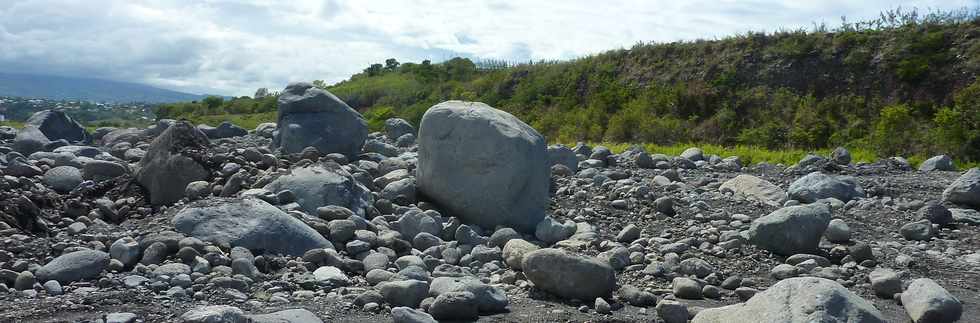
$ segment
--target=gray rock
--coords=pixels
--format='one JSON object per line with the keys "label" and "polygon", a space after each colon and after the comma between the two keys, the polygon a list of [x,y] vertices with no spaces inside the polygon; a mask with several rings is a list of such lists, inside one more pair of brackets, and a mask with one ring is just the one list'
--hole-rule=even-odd
{"label": "gray rock", "polygon": [[549,162],[548,166],[559,165],[563,165],[568,168],[572,172],[576,172],[578,167],[578,159],[575,152],[563,145],[559,144],[555,145],[547,146],[547,153]]}
{"label": "gray rock", "polygon": [[615,271],[607,264],[594,258],[573,254],[563,250],[547,248],[534,251],[525,255],[522,266],[525,275],[536,287],[564,298],[572,299],[587,300],[609,295],[614,289],[616,284]]}
{"label": "gray rock", "polygon": [[339,268],[331,266],[323,266],[316,269],[313,274],[318,283],[324,284],[328,284],[335,287],[347,286],[351,284],[350,278]]}
{"label": "gray rock", "polygon": [[391,315],[394,323],[439,323],[430,314],[408,307],[393,307],[391,311]]}
{"label": "gray rock", "polygon": [[180,316],[179,321],[185,323],[250,323],[250,319],[246,317],[243,311],[236,307],[225,305],[212,305],[191,309]]}
{"label": "gray rock", "polygon": [[383,189],[380,194],[382,198],[391,201],[397,201],[401,199],[410,204],[414,204],[416,201],[416,183],[414,178],[406,178],[388,184]]}
{"label": "gray rock", "polygon": [[51,141],[35,126],[27,125],[17,132],[11,147],[12,149],[25,155],[29,155],[35,152],[42,151]]}
{"label": "gray rock", "polygon": [[934,234],[934,229],[931,222],[925,219],[914,222],[902,226],[899,231],[900,233],[905,239],[913,241],[928,241]]}
{"label": "gray rock", "polygon": [[446,293],[459,292],[468,292],[474,295],[474,301],[480,313],[497,313],[505,311],[510,301],[503,290],[484,283],[477,278],[470,276],[462,277],[438,277],[432,280],[429,290],[429,296],[439,296]]}
{"label": "gray rock", "polygon": [[764,322],[834,322],[873,323],[886,322],[882,314],[869,302],[854,294],[836,282],[827,279],[812,277],[799,277],[786,279],[778,282],[765,291],[757,293],[744,303],[702,310],[693,318],[692,323],[760,322],[760,318],[765,318]]}
{"label": "gray rock", "polygon": [[6,140],[13,139],[15,138],[17,134],[17,130],[15,128],[8,126],[0,126],[0,140]]}
{"label": "gray rock", "polygon": [[505,244],[502,250],[502,256],[506,264],[512,268],[520,270],[522,267],[522,263],[525,255],[533,251],[540,249],[538,246],[522,239],[512,239]]}
{"label": "gray rock", "polygon": [[828,241],[835,243],[843,243],[849,241],[851,237],[851,231],[849,227],[846,222],[841,219],[832,219],[829,223],[827,228],[824,234]]}
{"label": "gray rock", "polygon": [[407,121],[403,119],[397,118],[392,118],[385,120],[385,133],[388,139],[393,140],[400,138],[407,134],[416,134],[416,129]]}
{"label": "gray rock", "polygon": [[788,256],[800,253],[808,253],[816,250],[820,240],[830,221],[830,208],[822,203],[785,207],[753,221],[747,233],[748,241],[762,248],[781,255]]}
{"label": "gray rock", "polygon": [[655,294],[641,290],[635,286],[629,285],[625,285],[619,289],[622,299],[626,300],[630,305],[644,307],[655,306],[659,300]]}
{"label": "gray rock", "polygon": [[23,271],[17,275],[13,285],[14,289],[21,291],[33,289],[34,285],[37,281],[33,273],[29,271]]}
{"label": "gray rock", "polygon": [[919,167],[919,171],[925,172],[932,171],[954,171],[956,170],[952,160],[948,155],[937,155],[939,156],[934,156],[924,161]]}
{"label": "gray rock", "polygon": [[835,163],[843,165],[849,165],[852,159],[850,152],[846,148],[842,147],[837,147],[831,154],[831,158]]}
{"label": "gray rock", "polygon": [[82,178],[89,180],[93,180],[98,182],[118,177],[127,174],[129,171],[127,167],[119,163],[102,160],[90,160],[83,165],[82,170]]}
{"label": "gray rock", "polygon": [[105,319],[105,323],[136,323],[139,317],[136,314],[132,313],[116,312],[118,313],[111,313],[106,315]]}
{"label": "gray rock", "polygon": [[633,224],[627,224],[617,235],[615,240],[619,242],[630,243],[640,238],[641,232],[640,228]]}
{"label": "gray rock", "polygon": [[33,126],[43,133],[46,138],[50,140],[55,140],[64,139],[70,142],[86,142],[92,140],[85,128],[75,121],[63,111],[59,110],[44,110],[34,113],[24,124]]}
{"label": "gray rock", "polygon": [[268,138],[274,138],[275,132],[277,128],[276,123],[270,123],[261,123],[257,126],[255,130],[255,134],[261,137]]}
{"label": "gray rock", "polygon": [[684,277],[675,277],[672,282],[672,288],[674,296],[683,299],[702,299],[702,288],[698,282],[692,279]]}
{"label": "gray rock", "polygon": [[83,180],[82,175],[79,169],[71,166],[59,166],[50,169],[44,174],[43,181],[46,185],[58,192],[63,193],[69,192],[78,186]]}
{"label": "gray rock", "polygon": [[379,291],[387,303],[394,307],[399,306],[404,306],[414,308],[418,307],[422,300],[428,295],[429,285],[427,282],[416,280],[403,280],[399,281],[390,281],[379,284]]}
{"label": "gray rock", "polygon": [[936,202],[929,202],[917,211],[918,215],[922,218],[928,219],[932,223],[941,226],[947,225],[953,222],[952,213],[947,208]]}
{"label": "gray rock", "polygon": [[321,248],[334,248],[324,237],[301,221],[287,214],[274,206],[256,198],[247,197],[242,199],[213,198],[191,203],[175,215],[172,222],[177,231],[204,241],[209,241],[220,245],[239,246],[256,251],[262,251],[296,256],[303,255],[307,250]]}
{"label": "gray rock", "polygon": [[781,206],[787,199],[787,193],[777,186],[767,181],[752,175],[745,174],[741,174],[722,184],[718,189],[722,192],[731,192],[734,196],[757,201],[773,206]]}
{"label": "gray rock", "polygon": [[248,318],[252,320],[255,323],[324,323],[316,315],[308,310],[300,308],[295,309],[291,309],[265,314],[260,314],[248,315]]}
{"label": "gray rock", "polygon": [[111,259],[119,260],[124,266],[129,267],[133,266],[140,260],[142,251],[138,242],[134,239],[130,237],[123,237],[112,243],[110,247],[109,252]]}
{"label": "gray rock", "polygon": [[210,184],[206,181],[195,181],[187,184],[185,188],[185,195],[190,201],[196,200],[207,197],[212,193],[211,191]]}
{"label": "gray rock", "polygon": [[976,209],[980,209],[980,168],[971,168],[952,183],[943,191],[943,199],[948,202],[960,205],[968,206]]}
{"label": "gray rock", "polygon": [[907,312],[914,322],[919,323],[941,323],[954,322],[960,319],[963,311],[962,303],[941,286],[934,281],[928,278],[920,278],[912,281],[906,290],[901,295],[901,301]]}
{"label": "gray rock", "polygon": [[549,216],[545,216],[535,227],[534,233],[537,239],[547,244],[552,244],[559,241],[567,239],[575,234],[576,228],[575,222],[567,221],[563,224],[558,222]]}
{"label": "gray rock", "polygon": [[888,299],[891,299],[894,295],[902,292],[902,283],[897,272],[890,269],[879,267],[872,271],[868,276],[873,291],[880,297]]}
{"label": "gray rock", "polygon": [[329,205],[341,206],[353,211],[357,216],[365,217],[369,208],[374,204],[370,191],[341,166],[333,162],[326,162],[304,167],[290,169],[289,174],[279,177],[264,187],[267,191],[278,192],[288,189],[296,195],[296,201],[307,214],[317,214],[317,208]]}
{"label": "gray rock", "polygon": [[523,232],[530,232],[543,217],[549,203],[550,174],[546,150],[546,141],[537,131],[510,114],[476,102],[446,101],[430,108],[423,117],[419,131],[418,165],[417,172],[418,188],[427,196],[436,201],[465,222],[479,225],[486,228],[493,228],[499,225],[507,226]]}
{"label": "gray rock", "polygon": [[43,284],[43,287],[48,294],[52,296],[58,296],[64,293],[62,285],[58,281],[54,280],[49,280]]}
{"label": "gray rock", "polygon": [[866,196],[864,190],[859,186],[854,178],[849,176],[834,176],[828,175],[818,172],[813,172],[798,179],[791,184],[788,191],[789,198],[793,199],[806,203],[812,203],[818,200],[828,198],[835,198],[844,202],[847,202],[853,199]]}
{"label": "gray rock", "polygon": [[509,240],[517,239],[521,239],[522,237],[520,234],[511,228],[500,228],[493,233],[488,240],[488,245],[492,247],[498,247],[503,248]]}
{"label": "gray rock", "polygon": [[980,225],[980,211],[968,209],[957,209],[949,209],[953,218],[953,222],[963,223],[971,225]]}
{"label": "gray rock", "polygon": [[64,284],[82,280],[95,278],[99,276],[104,269],[108,266],[109,260],[109,254],[100,251],[92,250],[81,250],[61,255],[37,270],[35,274],[40,281],[56,280]]}
{"label": "gray rock", "polygon": [[180,121],[171,126],[152,142],[145,156],[139,163],[139,169],[136,173],[136,180],[149,192],[151,204],[157,205],[173,203],[183,197],[185,189],[188,183],[207,179],[210,173],[194,158],[209,146],[208,138],[188,122]]}
{"label": "gray rock", "polygon": [[681,153],[679,157],[681,157],[691,161],[699,161],[704,160],[704,153],[700,148],[692,147],[688,148]]}
{"label": "gray rock", "polygon": [[287,153],[298,153],[307,147],[314,147],[322,154],[339,153],[352,160],[360,152],[368,133],[367,124],[362,115],[335,96],[327,91],[314,87],[311,83],[290,83],[278,98],[277,131],[273,139],[272,149],[280,148]]}
{"label": "gray rock", "polygon": [[24,158],[22,157],[16,157],[12,159],[8,158],[8,162],[6,166],[3,170],[4,174],[17,177],[31,177],[42,174],[42,170],[38,167],[33,165]]}
{"label": "gray rock", "polygon": [[212,127],[205,125],[199,125],[198,127],[208,138],[213,139],[231,138],[232,137],[244,136],[248,134],[247,130],[231,123],[227,121],[221,123],[218,127]]}

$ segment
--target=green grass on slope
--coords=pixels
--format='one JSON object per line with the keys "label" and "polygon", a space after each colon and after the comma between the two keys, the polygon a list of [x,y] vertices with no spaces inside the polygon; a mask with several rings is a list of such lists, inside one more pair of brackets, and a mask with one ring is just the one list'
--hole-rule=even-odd
{"label": "green grass on slope", "polygon": [[227,114],[213,115],[195,116],[187,117],[188,120],[195,124],[206,124],[212,126],[217,126],[224,121],[228,121],[247,130],[252,130],[256,128],[258,124],[268,122],[276,122],[276,112],[263,112],[265,113],[243,114]]}

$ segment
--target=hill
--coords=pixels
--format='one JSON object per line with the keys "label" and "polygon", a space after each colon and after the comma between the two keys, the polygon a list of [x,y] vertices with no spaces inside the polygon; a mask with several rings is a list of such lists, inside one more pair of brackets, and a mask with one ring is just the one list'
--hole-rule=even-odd
{"label": "hill", "polygon": [[[948,153],[965,160],[980,160],[980,32],[980,19],[977,10],[928,13],[896,10],[883,13],[879,19],[857,23],[845,23],[831,31],[824,27],[768,33],[751,32],[717,40],[641,44],[569,61],[513,64],[456,58],[440,63],[399,63],[393,59],[371,66],[348,80],[331,85],[318,83],[364,113],[376,129],[384,118],[399,116],[417,124],[426,109],[439,102],[452,99],[481,101],[514,114],[556,142],[597,141],[668,144],[691,142],[728,146],[745,145],[779,149],[817,149],[840,146],[869,148],[881,156]],[[176,117],[166,106],[159,115]],[[201,111],[184,107],[183,111]]]}
{"label": "hill", "polygon": [[67,77],[44,75],[0,73],[0,96],[6,96],[32,98],[40,98],[58,100],[80,100],[98,102],[104,102],[127,103],[131,102],[162,103],[201,100],[204,96],[163,89],[141,84],[86,78]]}

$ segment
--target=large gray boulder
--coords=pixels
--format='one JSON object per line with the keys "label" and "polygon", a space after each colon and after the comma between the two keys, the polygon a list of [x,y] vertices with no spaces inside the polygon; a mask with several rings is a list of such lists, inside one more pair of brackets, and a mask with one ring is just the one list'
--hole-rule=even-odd
{"label": "large gray boulder", "polygon": [[288,188],[296,197],[296,201],[306,214],[317,214],[317,208],[330,205],[341,206],[353,211],[358,216],[365,217],[367,210],[373,203],[371,192],[340,165],[330,161],[291,169],[288,174],[279,177],[264,187],[266,190],[277,193]]}
{"label": "large gray boulder", "polygon": [[547,146],[547,151],[549,163],[549,167],[558,164],[566,166],[573,172],[577,172],[578,159],[574,151],[569,147],[559,144]]}
{"label": "large gray boulder", "polygon": [[931,279],[927,278],[920,278],[912,281],[906,290],[901,295],[901,301],[907,312],[914,322],[919,323],[947,323],[954,322],[960,319],[963,309],[962,303],[951,294],[944,288]]}
{"label": "large gray boulder", "polygon": [[761,323],[794,322],[878,323],[887,322],[883,316],[870,302],[851,292],[836,282],[824,278],[808,277],[784,279],[764,291],[757,294],[745,302],[718,308],[704,309],[693,318],[692,323],[730,323],[753,322]]}
{"label": "large gray boulder", "polygon": [[762,248],[781,255],[788,256],[800,253],[811,253],[816,250],[820,240],[831,219],[831,212],[829,206],[823,203],[813,203],[813,204],[785,207],[777,210],[767,215],[754,220],[746,234],[749,241]]}
{"label": "large gray boulder", "polygon": [[301,256],[308,250],[322,248],[332,248],[331,243],[315,230],[276,207],[256,198],[247,197],[242,199],[220,198],[209,199],[191,203],[175,215],[172,222],[177,231],[191,237],[221,245],[243,247],[258,253],[264,251],[269,253]]}
{"label": "large gray boulder", "polygon": [[774,206],[781,206],[787,199],[787,194],[779,187],[765,180],[755,176],[746,174],[741,174],[723,183],[718,189],[722,192],[730,192],[736,197],[754,200],[766,204]]}
{"label": "large gray boulder", "polygon": [[943,199],[948,202],[980,209],[980,168],[971,168],[952,183],[943,191]]}
{"label": "large gray boulder", "polygon": [[69,192],[79,185],[83,180],[81,172],[79,169],[71,166],[59,166],[50,169],[44,174],[43,181],[49,187],[60,193],[65,193]]}
{"label": "large gray boulder", "polygon": [[924,172],[933,171],[955,171],[956,169],[951,158],[947,155],[939,155],[930,158],[926,160],[920,165],[919,170]]}
{"label": "large gray boulder", "polygon": [[79,123],[75,121],[63,111],[59,110],[45,110],[34,113],[24,124],[37,127],[49,140],[55,140],[64,139],[70,142],[85,142],[90,141],[90,137],[87,131]]}
{"label": "large gray boulder", "polygon": [[35,152],[43,151],[45,146],[49,144],[50,140],[35,126],[31,125],[27,125],[17,133],[12,144],[11,148],[15,151],[19,152],[25,155],[29,155]]}
{"label": "large gray boulder", "polygon": [[561,249],[546,248],[530,252],[524,256],[521,267],[525,275],[537,288],[567,299],[593,300],[597,297],[607,296],[615,289],[616,281],[615,272],[610,265],[595,258],[578,255]]}
{"label": "large gray boulder", "polygon": [[68,284],[72,282],[98,277],[104,269],[108,266],[110,258],[108,254],[104,252],[95,250],[81,250],[62,255],[54,259],[37,270],[35,273],[39,281],[45,282],[49,280],[55,280],[63,284]]}
{"label": "large gray boulder", "polygon": [[853,177],[847,176],[833,176],[817,172],[813,172],[798,179],[791,184],[788,191],[789,198],[793,199],[806,203],[812,203],[818,200],[826,198],[835,198],[844,202],[847,202],[853,199],[865,196],[865,193]]}
{"label": "large gray boulder", "polygon": [[171,126],[159,136],[153,140],[145,155],[140,161],[138,170],[136,174],[136,180],[148,191],[151,203],[157,205],[173,203],[183,197],[185,189],[188,183],[207,179],[209,172],[199,161],[203,158],[209,144],[207,137],[191,124],[185,121],[180,121]]}
{"label": "large gray boulder", "polygon": [[467,223],[475,224],[487,228],[493,228],[499,225],[507,226],[523,232],[531,232],[543,217],[550,200],[549,194],[550,176],[545,139],[535,130],[512,115],[478,102],[448,101],[431,107],[423,116],[419,132],[418,165],[417,171],[418,189]]}
{"label": "large gray boulder", "polygon": [[363,116],[331,93],[315,87],[311,84],[301,82],[288,84],[278,99],[277,131],[273,139],[272,148],[280,148],[286,153],[300,153],[304,148],[312,146],[322,153],[341,153],[352,159],[360,152],[368,133],[367,124]]}

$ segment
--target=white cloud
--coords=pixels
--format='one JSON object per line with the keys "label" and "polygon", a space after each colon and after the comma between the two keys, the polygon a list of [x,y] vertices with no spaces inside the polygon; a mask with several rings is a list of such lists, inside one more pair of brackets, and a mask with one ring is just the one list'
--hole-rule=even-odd
{"label": "white cloud", "polygon": [[55,74],[140,82],[189,92],[249,95],[258,87],[280,88],[290,81],[323,79],[333,83],[391,56],[403,61],[442,60],[457,55],[514,60],[565,59],[628,46],[640,41],[666,41],[724,37],[738,32],[807,27],[814,22],[838,23],[842,15],[852,21],[876,16],[880,11],[898,6],[940,9],[953,9],[977,4],[977,0],[858,1],[732,0],[649,1],[637,0],[582,1],[426,0],[409,1],[309,0],[280,1],[268,0],[172,0],[150,1],[107,0],[0,0],[0,71]]}

